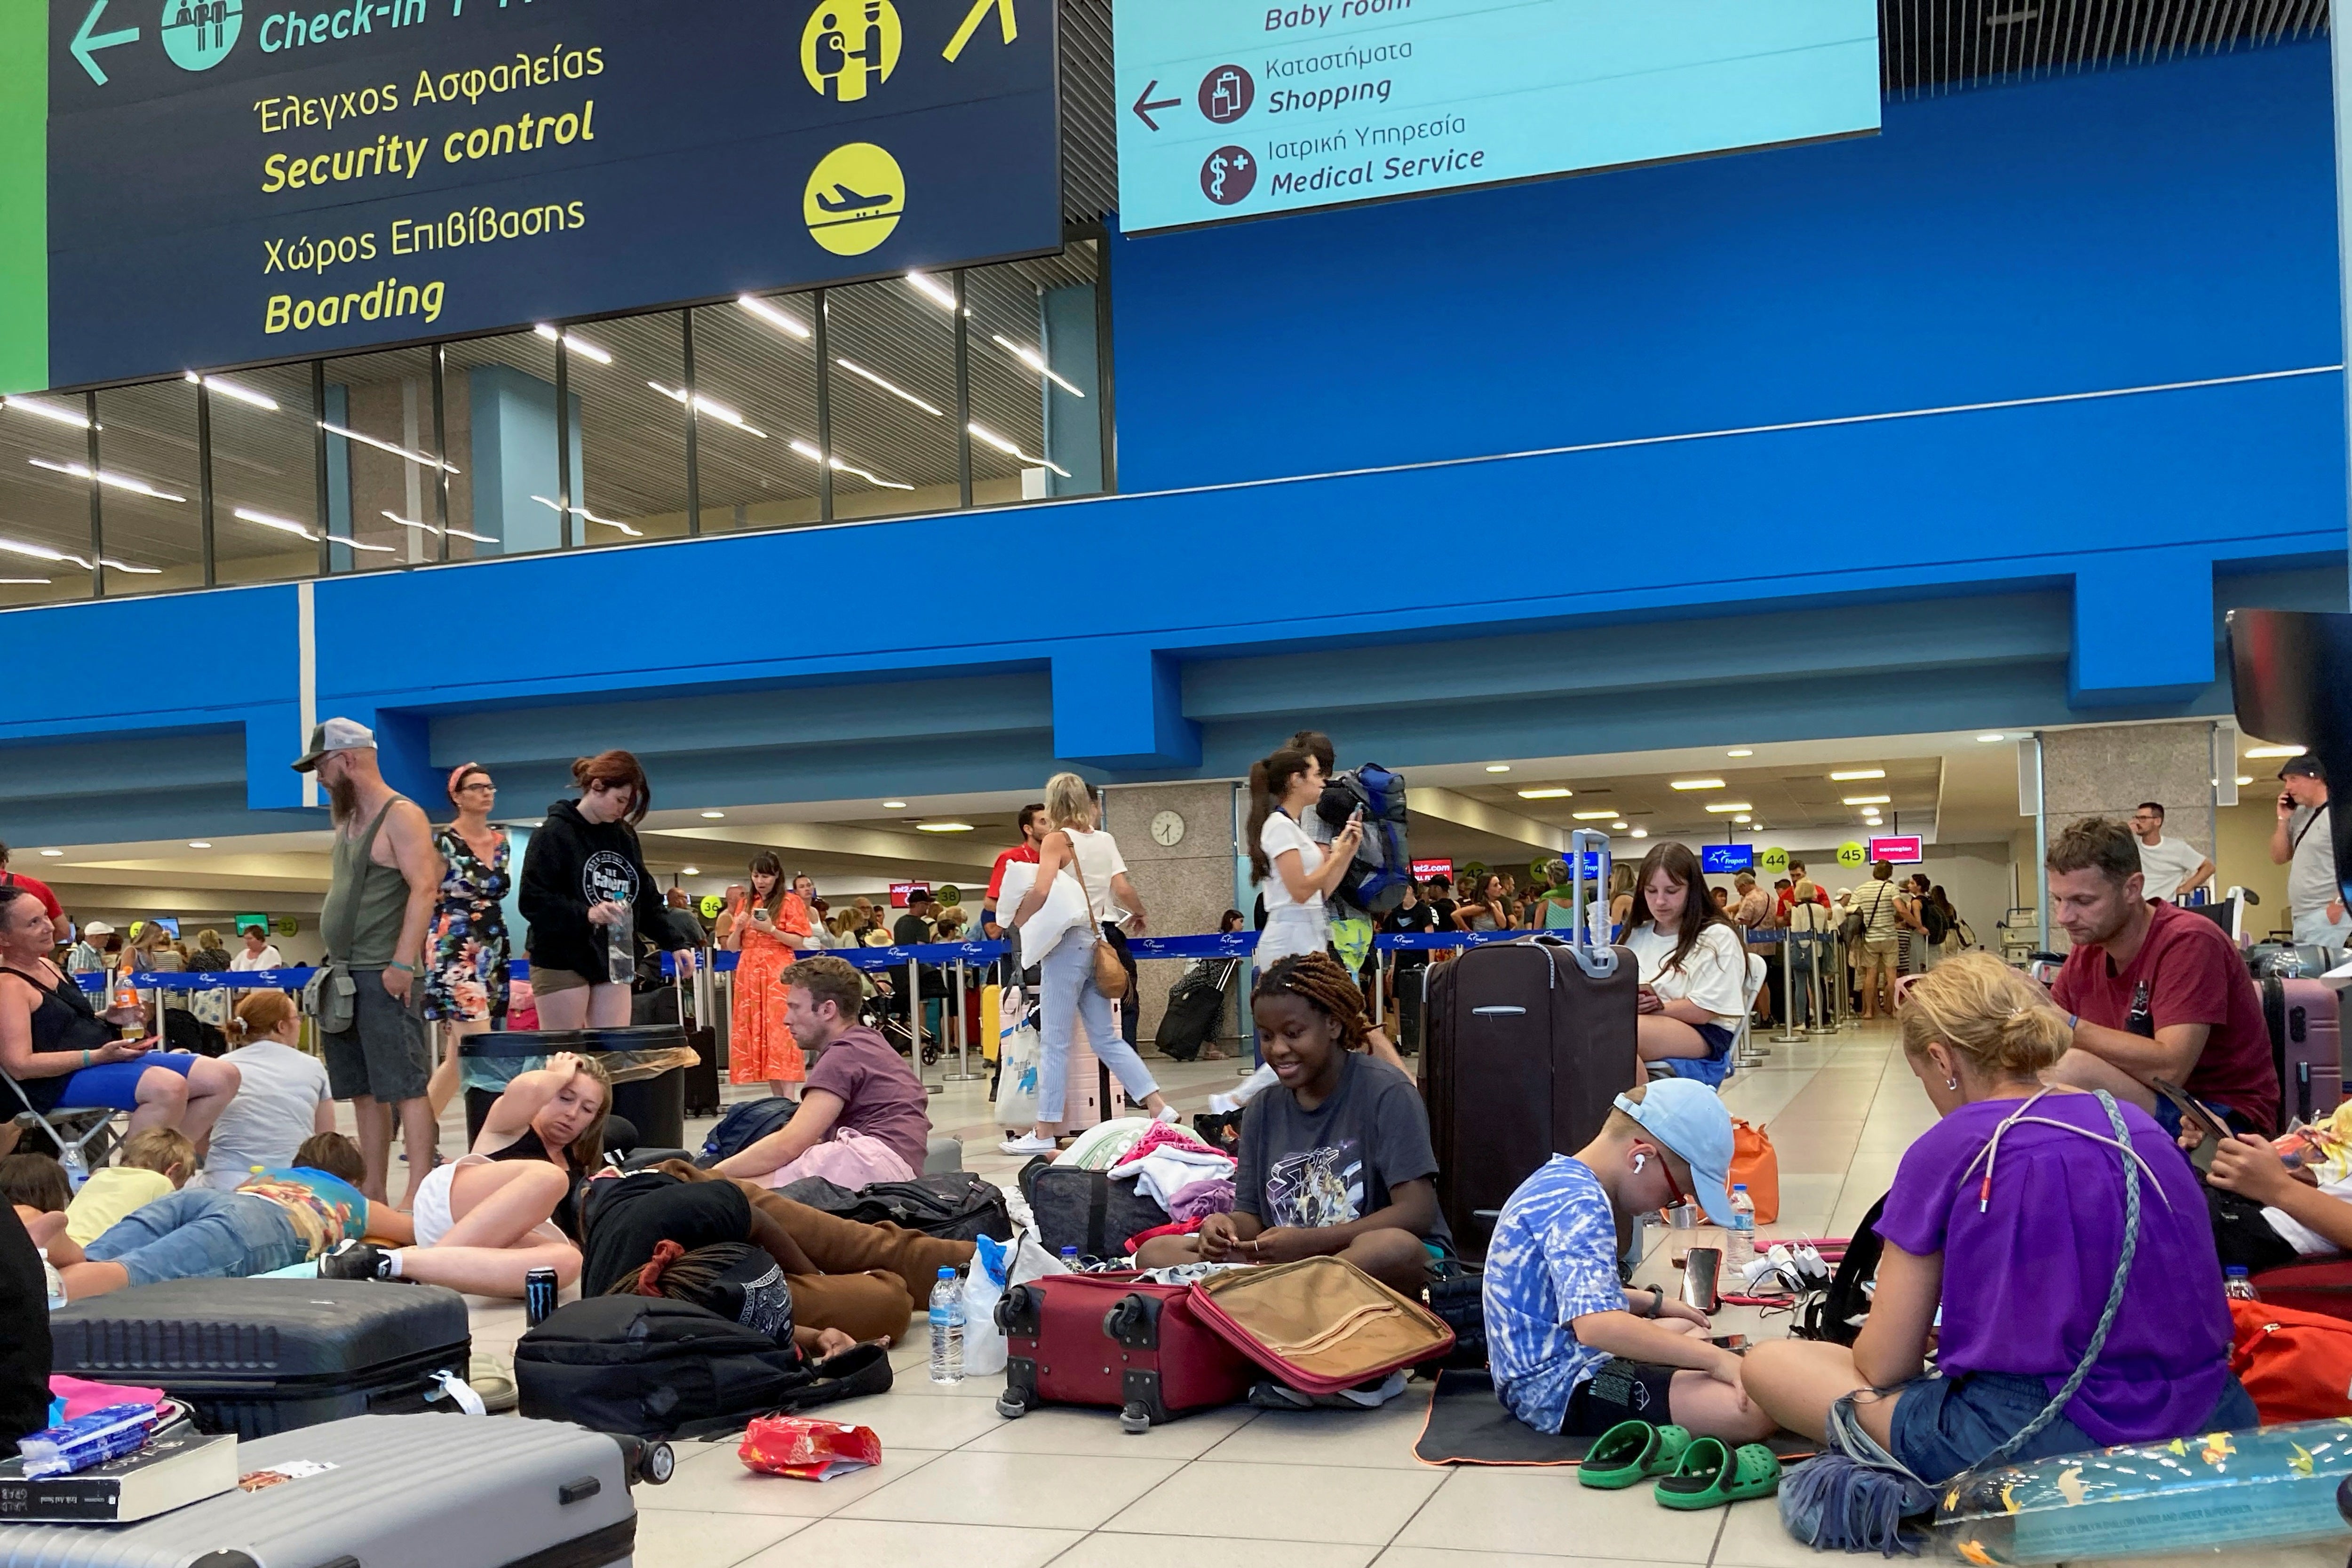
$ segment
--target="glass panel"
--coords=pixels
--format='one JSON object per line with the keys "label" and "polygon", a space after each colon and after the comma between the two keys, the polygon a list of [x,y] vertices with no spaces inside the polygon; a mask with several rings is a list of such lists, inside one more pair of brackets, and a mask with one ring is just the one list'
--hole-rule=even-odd
{"label": "glass panel", "polygon": [[[95,584],[85,565],[90,550],[90,482],[86,476],[88,436],[84,399],[77,394],[9,397],[0,408],[0,606],[91,597]],[[119,592],[142,580],[115,574],[109,586]],[[82,476],[58,470],[71,467],[83,468]]]}
{"label": "glass panel", "polygon": [[[444,418],[449,463],[446,552],[453,561],[560,548],[555,416],[556,346],[552,337],[526,332],[447,344],[444,363]],[[578,489],[581,398],[575,383],[570,395],[574,489]]]}
{"label": "glass panel", "polygon": [[430,351],[412,348],[330,360],[325,364],[326,395],[321,422],[328,429],[328,534],[338,542],[331,552],[331,568],[338,574],[439,559],[439,542],[431,531],[436,516],[435,492],[441,464],[434,449],[434,405]]}
{"label": "glass panel", "polygon": [[204,586],[195,386],[184,379],[102,391],[98,395],[101,521],[107,562],[124,565],[107,574],[109,593],[130,593]]}
{"label": "glass panel", "polygon": [[965,273],[970,334],[970,370],[975,502],[983,503],[1095,493],[1102,489],[1098,373],[1096,345],[1097,256],[1093,240],[1072,244],[1063,256],[972,269]]}
{"label": "glass panel", "polygon": [[[574,540],[588,544],[607,544],[635,537],[673,537],[687,534],[688,500],[685,458],[688,411],[685,404],[682,316],[667,312],[566,328],[569,384],[581,429],[577,438],[581,479],[574,483]],[[706,413],[705,428],[715,421]]]}
{"label": "glass panel", "polygon": [[319,564],[318,534],[317,413],[312,406],[311,365],[306,363],[208,377],[214,496],[215,581],[225,584],[315,576]]}
{"label": "glass panel", "polygon": [[824,290],[835,519],[848,520],[960,507],[951,280],[925,275],[920,282],[903,278]]}
{"label": "glass panel", "polygon": [[694,310],[696,390],[705,410],[698,430],[698,468],[705,532],[803,525],[820,521],[815,363],[812,319],[814,296],[801,294],[706,307]]}

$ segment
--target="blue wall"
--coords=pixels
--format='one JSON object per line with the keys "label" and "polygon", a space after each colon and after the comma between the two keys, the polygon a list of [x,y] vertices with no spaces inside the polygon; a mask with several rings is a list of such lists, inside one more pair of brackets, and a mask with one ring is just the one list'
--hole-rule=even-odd
{"label": "blue wall", "polygon": [[[315,586],[317,709],[379,721],[395,775],[436,799],[431,770],[474,755],[552,795],[564,758],[615,742],[656,756],[664,806],[1025,785],[1062,758],[1115,776],[1223,775],[1306,719],[1359,723],[1396,763],[1666,743],[2062,722],[2225,710],[2213,637],[2229,604],[2343,605],[2345,469],[2325,52],[2302,46],[1891,104],[1878,139],[1111,244],[1121,497],[1033,509],[673,542],[340,578]],[[61,647],[226,647],[198,710],[103,712],[152,683],[19,685],[0,701],[0,749],[114,730],[199,747],[205,784],[142,795],[137,820],[215,834],[240,753],[247,826],[280,826],[299,805],[297,588],[286,586],[0,614],[0,658],[44,668]],[[751,584],[877,629],[857,638],[713,639],[677,618],[730,616]],[[0,837],[61,840],[93,811],[0,769]],[[1820,641],[1826,611],[1858,637]]]}

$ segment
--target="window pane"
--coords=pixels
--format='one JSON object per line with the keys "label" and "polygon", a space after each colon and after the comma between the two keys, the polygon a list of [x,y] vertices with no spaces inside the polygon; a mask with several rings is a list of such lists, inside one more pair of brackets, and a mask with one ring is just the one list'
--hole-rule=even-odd
{"label": "window pane", "polygon": [[329,535],[338,542],[331,552],[331,570],[341,573],[439,559],[438,541],[429,531],[435,520],[435,488],[440,467],[435,452],[432,370],[429,350],[413,348],[328,361],[325,366],[326,395],[322,422],[328,426]]}
{"label": "window pane", "polygon": [[[946,306],[906,278],[824,290],[835,519],[852,519],[960,507],[952,300]],[[950,289],[949,279],[927,279],[935,289]]]}
{"label": "window pane", "polygon": [[[89,571],[76,562],[55,559],[63,554],[89,559],[89,479],[57,471],[68,464],[89,465],[89,433],[80,396],[61,392],[46,396],[11,397],[0,411],[0,605],[38,605],[59,599],[88,599],[94,590]],[[110,586],[119,589],[133,580],[118,574]]]}
{"label": "window pane", "polygon": [[[555,343],[550,337],[526,332],[447,344],[445,353],[444,413],[448,460],[458,471],[448,476],[447,553],[455,561],[561,548],[555,404]],[[572,387],[570,440],[575,456],[572,489],[578,490],[580,395]]]}
{"label": "window pane", "polygon": [[705,410],[697,437],[703,529],[706,532],[809,524],[820,519],[814,348],[811,323],[814,296],[798,295],[706,307],[694,310],[696,390]]}
{"label": "window pane", "polygon": [[685,454],[688,411],[685,401],[682,317],[675,311],[566,328],[569,383],[579,423],[580,478],[574,484],[574,540],[589,544],[609,544],[633,537],[683,536],[688,530]]}
{"label": "window pane", "polygon": [[315,576],[318,567],[319,500],[316,413],[312,406],[311,366],[307,363],[208,377],[215,516],[215,579],[224,584]]}
{"label": "window pane", "polygon": [[975,501],[982,503],[1094,493],[1102,489],[1098,373],[1096,347],[1096,243],[1072,244],[1063,255],[966,271],[970,365]]}
{"label": "window pane", "polygon": [[107,574],[110,594],[203,586],[204,577],[199,497],[195,386],[184,379],[102,391],[98,395],[101,521],[106,558],[123,566]]}

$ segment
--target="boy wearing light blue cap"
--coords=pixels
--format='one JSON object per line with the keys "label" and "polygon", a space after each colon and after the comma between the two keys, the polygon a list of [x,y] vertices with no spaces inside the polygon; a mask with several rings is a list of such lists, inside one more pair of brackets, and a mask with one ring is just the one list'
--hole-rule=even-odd
{"label": "boy wearing light blue cap", "polygon": [[1620,1095],[1600,1135],[1574,1155],[1556,1155],[1517,1189],[1501,1213],[1486,1258],[1483,1294],[1491,1371],[1497,1394],[1517,1417],[1542,1432],[1597,1436],[1624,1420],[1675,1426],[1736,1444],[1758,1442],[1775,1431],[1775,1423],[1749,1404],[1740,1385],[1740,1357],[1707,1342],[1706,1315],[1652,1288],[1623,1288],[1616,1266],[1640,1215],[1696,1198],[1710,1221],[1728,1226],[1733,1215],[1727,1186],[1733,1149],[1731,1121],[1713,1088],[1692,1079],[1661,1079]]}

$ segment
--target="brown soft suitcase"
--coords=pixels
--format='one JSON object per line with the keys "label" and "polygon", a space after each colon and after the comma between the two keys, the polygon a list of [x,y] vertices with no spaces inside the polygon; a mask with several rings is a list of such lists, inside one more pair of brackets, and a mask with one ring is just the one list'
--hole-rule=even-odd
{"label": "brown soft suitcase", "polygon": [[[1442,1210],[1465,1257],[1482,1258],[1498,1212],[1518,1184],[1556,1152],[1574,1152],[1599,1133],[1615,1097],[1642,1080],[1637,1045],[1636,963],[1630,951],[1532,935],[1525,941],[1476,945],[1429,972],[1423,1082],[1438,1171],[1436,1184]],[[1606,847],[1606,837],[1580,832],[1572,837],[1573,907],[1584,910],[1583,850]]]}

